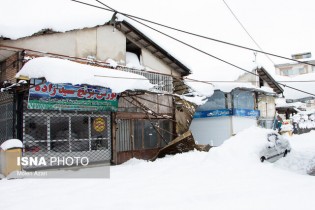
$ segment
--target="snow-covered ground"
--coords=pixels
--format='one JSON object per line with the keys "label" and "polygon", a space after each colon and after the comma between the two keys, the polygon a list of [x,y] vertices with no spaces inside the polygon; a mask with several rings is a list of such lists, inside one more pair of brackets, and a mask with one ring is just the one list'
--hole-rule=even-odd
{"label": "snow-covered ground", "polygon": [[293,150],[287,156],[274,163],[265,162],[260,163],[258,153],[266,143],[266,135],[270,130],[252,127],[227,140],[222,146],[212,149],[208,152],[191,152],[168,157],[152,162],[133,159],[122,165],[111,167],[111,179],[30,179],[0,180],[0,209],[10,210],[27,209],[136,209],[237,209],[245,210],[250,209],[261,210],[284,209],[301,209],[306,210],[315,208],[315,201],[312,197],[315,193],[315,177],[305,174],[315,153],[315,132],[289,138]]}

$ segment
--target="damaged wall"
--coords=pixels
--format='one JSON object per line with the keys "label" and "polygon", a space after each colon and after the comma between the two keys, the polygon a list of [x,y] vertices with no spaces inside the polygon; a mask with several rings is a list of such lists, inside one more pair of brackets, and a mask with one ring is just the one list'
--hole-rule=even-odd
{"label": "damaged wall", "polygon": [[17,40],[8,40],[0,41],[1,45],[9,46],[28,49],[45,52],[53,53],[75,57],[85,58],[88,56],[95,56],[97,60],[106,60],[107,58],[111,58],[124,64],[125,60],[126,44],[126,39],[124,34],[117,30],[113,31],[113,26],[99,26],[101,27],[87,28],[79,30],[74,30],[63,33],[54,33],[34,36],[22,38]]}

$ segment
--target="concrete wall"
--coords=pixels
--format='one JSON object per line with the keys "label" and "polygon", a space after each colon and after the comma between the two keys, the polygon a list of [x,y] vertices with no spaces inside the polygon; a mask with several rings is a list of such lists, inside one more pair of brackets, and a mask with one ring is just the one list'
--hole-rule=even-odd
{"label": "concrete wall", "polygon": [[1,44],[16,47],[28,49],[45,52],[53,53],[70,56],[77,57],[85,58],[90,55],[91,56],[95,56],[97,60],[106,60],[107,58],[111,58],[117,61],[121,62],[121,64],[125,64],[126,40],[125,35],[116,29],[114,33],[111,26],[101,26],[101,27],[89,28],[86,29],[69,31],[65,33],[56,33],[36,36],[23,38],[18,40],[12,40],[2,41]]}
{"label": "concrete wall", "polygon": [[233,116],[228,116],[224,117],[202,118],[195,118],[192,122],[190,128],[192,132],[194,139],[200,144],[209,144],[212,146],[219,146],[226,140],[232,136],[243,130],[252,126],[257,125],[257,120],[254,118],[243,117]]}
{"label": "concrete wall", "polygon": [[175,76],[180,76],[178,72],[172,72],[172,69],[161,60],[160,59],[156,57],[147,50],[146,49],[142,49],[142,65],[148,67],[148,70],[155,71],[160,73],[169,74],[171,75],[172,74]]}
{"label": "concrete wall", "polygon": [[263,118],[273,119],[275,116],[276,111],[275,108],[275,98],[271,96],[260,96],[258,100],[258,108],[260,111],[260,117]]}
{"label": "concrete wall", "polygon": [[[254,87],[259,87],[259,80],[258,76],[253,75],[253,74],[246,73],[242,75],[237,79],[237,81],[244,82],[248,82],[250,81],[252,85],[256,86]],[[263,81],[263,86],[271,88],[268,83],[264,80]],[[254,73],[257,74],[256,70]]]}
{"label": "concrete wall", "polygon": [[[34,50],[37,51],[53,53],[75,57],[86,58],[89,56],[95,56],[97,60],[105,61],[106,59],[110,58],[122,65],[126,65],[126,38],[124,34],[118,30],[113,31],[113,26],[98,26],[100,27],[89,28],[78,30],[69,31],[64,33],[57,33],[41,35],[23,38],[16,40],[8,40],[0,41],[0,44],[15,47]],[[179,77],[179,72],[172,72],[172,68],[156,57],[147,50],[142,48],[142,65],[147,67],[148,70],[166,74],[172,74]]]}
{"label": "concrete wall", "polygon": [[202,118],[197,118],[193,119],[191,125],[190,124],[190,129],[192,132],[194,138],[198,143],[199,144],[209,144],[212,146],[219,146],[227,139],[232,135],[232,127],[231,125],[232,121],[232,117],[226,116],[228,117],[224,117]]}
{"label": "concrete wall", "polygon": [[[315,68],[314,70],[313,66],[299,63],[288,63],[286,64],[280,64],[275,66],[276,74],[280,75],[284,75],[283,72],[285,70],[297,69],[301,68],[305,69],[305,73],[299,73],[287,76],[292,77],[303,74],[311,73],[315,72]],[[306,62],[308,62],[312,64],[315,64],[315,60],[310,60]]]}
{"label": "concrete wall", "polygon": [[[259,87],[259,81],[258,77],[252,74],[246,73],[242,74],[244,75],[239,76],[239,78],[235,81],[244,82],[249,82],[256,87]],[[254,73],[256,73],[255,71]]]}
{"label": "concrete wall", "polygon": [[106,58],[111,58],[123,65],[125,64],[126,42],[126,38],[124,34],[117,30],[113,31],[113,27],[111,26],[102,26],[104,27],[99,27],[97,30],[97,59],[104,60],[108,59]]}
{"label": "concrete wall", "polygon": [[236,116],[232,116],[232,122],[233,134],[236,134],[241,131],[252,126],[258,125],[257,124],[257,120],[255,118],[243,117]]}

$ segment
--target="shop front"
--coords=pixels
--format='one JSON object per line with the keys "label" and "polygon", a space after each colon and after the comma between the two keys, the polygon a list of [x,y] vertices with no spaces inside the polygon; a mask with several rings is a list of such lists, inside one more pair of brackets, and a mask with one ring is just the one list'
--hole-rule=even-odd
{"label": "shop front", "polygon": [[[24,147],[23,152],[23,156],[31,159],[44,157],[49,166],[54,166],[54,164],[49,162],[52,158],[81,157],[88,159],[89,163],[110,162],[112,156],[111,151],[111,112],[116,111],[118,106],[117,95],[107,88],[103,88],[83,85],[78,85],[43,83],[39,80],[31,80],[30,83],[34,85],[28,92],[24,92],[23,102],[19,102],[23,104],[23,109],[22,116],[17,118],[22,122],[19,122]],[[28,164],[24,169],[36,167]]]}
{"label": "shop front", "polygon": [[244,129],[257,124],[257,120],[260,115],[260,110],[257,109],[256,102],[256,96],[255,91],[251,90],[237,88],[228,93],[219,90],[215,90],[213,95],[209,97],[207,102],[203,105],[197,108],[190,128],[195,139],[198,139],[198,144],[209,144],[212,146],[219,146],[227,139],[233,135]]}

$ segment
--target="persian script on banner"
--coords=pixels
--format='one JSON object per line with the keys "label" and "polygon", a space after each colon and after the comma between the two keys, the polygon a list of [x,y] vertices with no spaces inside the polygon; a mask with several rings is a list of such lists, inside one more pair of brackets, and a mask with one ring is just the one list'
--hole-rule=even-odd
{"label": "persian script on banner", "polygon": [[68,110],[91,111],[117,111],[118,107],[117,93],[112,93],[111,89],[107,88],[101,88],[93,86],[80,85],[60,84],[54,84],[47,82],[43,84],[37,85],[29,90],[28,109],[55,110]]}

